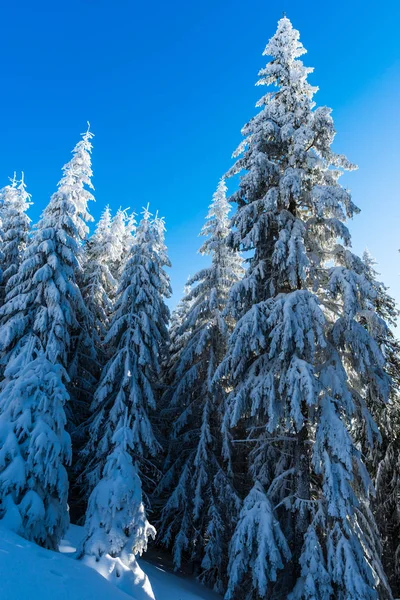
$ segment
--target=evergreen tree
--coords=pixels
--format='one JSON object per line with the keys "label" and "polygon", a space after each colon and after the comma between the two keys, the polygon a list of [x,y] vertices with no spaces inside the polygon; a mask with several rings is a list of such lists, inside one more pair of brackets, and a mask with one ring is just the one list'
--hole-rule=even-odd
{"label": "evergreen tree", "polygon": [[135,213],[128,214],[127,209],[123,209],[120,207],[112,220],[111,227],[111,234],[113,245],[113,253],[110,262],[110,269],[112,274],[117,281],[119,279],[130,254],[130,250],[134,240],[134,234],[136,227]]}
{"label": "evergreen tree", "polygon": [[79,245],[86,230],[86,202],[92,195],[83,192],[83,183],[87,183],[85,172],[86,148],[92,136],[88,131],[75,149],[73,160],[64,167],[64,175],[57,190],[51,198],[26,248],[19,269],[8,281],[6,301],[1,310],[0,348],[6,369],[0,392],[0,520],[12,527],[21,535],[48,548],[56,549],[69,521],[67,506],[68,484],[65,466],[70,461],[70,439],[65,430],[65,404],[68,399],[66,386],[68,382],[67,369],[72,343],[79,326],[77,316],[84,313],[85,307],[75,278],[79,268]]}
{"label": "evergreen tree", "polygon": [[[189,312],[194,301],[190,297],[191,286],[186,284],[183,291],[183,295],[171,315],[169,331],[169,335],[170,341],[169,346],[168,359],[164,367],[164,376],[165,384],[168,388],[173,385],[174,373],[176,369],[176,365],[179,360],[180,355],[184,348],[190,336],[190,332],[185,328],[183,331],[182,326],[186,321]],[[168,411],[169,403],[169,394],[164,394],[163,399],[164,408]],[[167,427],[169,432],[169,418],[165,419],[168,423]]]}
{"label": "evergreen tree", "polygon": [[0,286],[1,286],[3,278],[3,270],[1,266],[4,260],[4,255],[1,248],[2,248],[3,241],[4,237],[3,230],[3,225],[1,213],[0,214]]}
{"label": "evergreen tree", "polygon": [[3,303],[5,298],[7,282],[17,271],[29,237],[30,225],[30,220],[26,213],[31,204],[29,195],[26,190],[26,186],[24,182],[24,173],[18,183],[15,174],[11,184],[0,190],[2,226],[3,227],[2,248],[3,259],[2,264],[3,277],[0,289],[0,302]]}
{"label": "evergreen tree", "polygon": [[[161,268],[160,275],[162,286],[162,293],[165,297],[169,297],[171,293],[169,278],[165,270],[165,267],[171,267],[171,263],[169,259],[165,242],[165,221],[163,217],[158,217],[158,210],[156,216],[152,223],[152,226],[154,231],[155,243],[155,248]],[[132,242],[127,242],[127,249],[129,249],[129,244]]]}
{"label": "evergreen tree", "polygon": [[[93,234],[86,243],[83,259],[83,272],[81,278],[81,289],[86,311],[84,324],[85,328],[82,333],[90,342],[90,353],[76,353],[74,366],[78,376],[74,390],[75,398],[75,409],[73,434],[74,450],[74,464],[70,500],[71,513],[75,521],[79,521],[85,513],[87,493],[84,488],[83,476],[85,463],[81,458],[81,451],[87,443],[89,434],[87,424],[90,414],[90,407],[94,393],[100,378],[101,369],[105,365],[108,355],[107,350],[103,343],[107,332],[117,286],[117,282],[111,274],[110,265],[116,257],[111,232],[111,213],[108,205],[104,210]],[[83,350],[78,345],[77,350]]]}
{"label": "evergreen tree", "polygon": [[112,312],[113,300],[117,286],[117,282],[112,275],[110,269],[110,263],[117,259],[111,231],[111,212],[108,205],[103,212],[94,232],[86,244],[84,258],[84,269],[82,291],[83,297],[92,320],[91,327],[97,351],[102,352],[102,344],[108,328],[110,316]]}
{"label": "evergreen tree", "polygon": [[136,212],[128,213],[128,208],[125,211],[125,231],[122,239],[122,243],[124,260],[122,267],[119,269],[121,273],[130,254],[131,248],[134,242],[134,237],[136,230]]}
{"label": "evergreen tree", "polygon": [[[368,416],[367,399],[372,395],[376,404],[383,405],[387,400],[389,384],[380,347],[362,324],[363,314],[376,294],[365,276],[362,261],[349,251],[350,235],[344,221],[357,211],[348,192],[337,183],[342,171],[354,168],[345,157],[330,150],[335,133],[329,108],[315,108],[312,98],[316,90],[306,81],[310,70],[298,59],[305,51],[289,20],[285,16],[263,53],[273,58],[260,73],[259,85],[277,86],[258,101],[260,112],[242,129],[245,138],[235,154],[238,159],[227,175],[242,173],[238,189],[230,199],[238,204],[231,236],[233,248],[253,252],[245,278],[233,288],[229,303],[230,314],[239,320],[230,339],[227,354],[217,374],[216,381],[223,381],[229,390],[228,410],[231,427],[244,421],[249,429],[247,451],[249,463],[248,494],[243,501],[249,512],[241,515],[230,549],[228,598],[234,597],[240,585],[246,589],[247,597],[289,598],[293,600],[376,600],[378,586],[384,584],[372,515],[367,527],[364,516],[372,488],[360,451],[352,437],[353,423]],[[243,549],[237,541],[246,540]]]}
{"label": "evergreen tree", "polygon": [[[221,388],[212,384],[214,373],[225,353],[229,327],[222,315],[230,288],[242,275],[241,258],[227,246],[227,236],[229,232],[228,206],[225,183],[222,179],[213,198],[207,217],[208,221],[200,233],[207,237],[199,252],[212,257],[211,265],[199,272],[187,282],[191,288],[181,305],[176,317],[179,321],[178,348],[174,348],[173,378],[169,401],[169,422],[173,423],[166,474],[159,487],[159,494],[166,488],[170,491],[160,518],[162,542],[168,546],[172,544],[176,569],[180,567],[185,554],[201,565],[201,579],[222,591],[226,568],[227,543],[232,525],[239,508],[239,500],[233,486],[229,463],[225,461],[228,444],[224,444],[221,432],[225,398]],[[175,418],[171,417],[171,411],[175,411]],[[179,338],[186,340],[181,345]]]}
{"label": "evergreen tree", "polygon": [[375,296],[372,303],[372,310],[366,310],[364,314],[364,323],[384,353],[386,360],[386,370],[391,379],[391,391],[389,404],[383,408],[374,402],[374,397],[370,398],[369,403],[378,425],[381,441],[379,449],[370,455],[369,465],[376,483],[377,493],[373,503],[375,513],[383,544],[383,561],[393,592],[397,597],[400,593],[400,514],[400,399],[399,395],[400,385],[400,344],[388,325],[395,327],[398,315],[398,311],[394,299],[389,295],[388,288],[378,279],[379,275],[375,268],[376,262],[367,250],[363,255],[366,277],[375,290]]}
{"label": "evergreen tree", "polygon": [[68,380],[64,367],[48,359],[36,337],[32,336],[24,341],[28,352],[22,352],[6,367],[3,388],[0,394],[0,522],[23,537],[49,549],[57,550],[59,543],[69,524],[67,505],[68,481],[64,465],[69,463],[71,452],[69,435],[65,431],[66,420],[64,406],[69,398],[65,384]]}
{"label": "evergreen tree", "polygon": [[1,306],[4,302],[6,291],[5,292],[4,271],[7,267],[5,265],[5,256],[4,252],[5,238],[4,228],[6,221],[7,223],[6,207],[15,204],[15,200],[17,193],[16,184],[17,186],[16,174],[14,171],[13,179],[9,178],[10,183],[2,188],[0,190],[0,217],[1,221],[0,242],[0,268],[1,272],[0,287],[0,304]]}
{"label": "evergreen tree", "polygon": [[[75,442],[79,442],[79,427],[87,415],[88,407],[98,379],[99,363],[96,350],[95,337],[96,333],[92,321],[92,316],[83,300],[76,309],[77,327],[73,330],[67,367],[70,380],[69,389],[71,397],[71,401],[68,406],[68,415],[69,428]],[[76,208],[76,216],[74,220],[76,224],[76,260],[75,276],[82,297],[85,283],[83,268],[85,258],[84,251],[84,244],[88,238],[89,229],[86,223],[94,220],[88,211],[88,201],[95,201],[92,193],[93,187],[91,179],[93,174],[91,164],[92,142],[93,135],[88,127],[87,132],[82,136],[82,140],[74,147],[72,160],[63,167],[63,177],[59,183],[59,194],[65,196]]]}
{"label": "evergreen tree", "polygon": [[130,566],[136,554],[142,554],[147,548],[148,537],[155,537],[155,530],[147,520],[142,495],[141,481],[131,455],[135,452],[134,433],[126,411],[124,415],[121,414],[111,441],[110,452],[107,456],[101,478],[95,487],[89,500],[86,523],[86,535],[82,544],[80,552],[81,557],[86,556],[94,556],[97,561],[105,555],[120,559],[125,566]]}
{"label": "evergreen tree", "polygon": [[[150,218],[150,213],[146,210],[139,226],[131,252],[121,277],[112,319],[105,343],[111,350],[111,356],[104,369],[92,406],[93,414],[89,430],[89,440],[85,450],[87,486],[91,492],[86,520],[86,535],[81,553],[98,557],[106,553],[122,557],[145,548],[148,536],[154,534],[154,530],[147,522],[143,506],[141,487],[147,487],[155,458],[160,451],[160,445],[152,423],[157,404],[158,388],[162,361],[168,341],[168,309],[164,301],[166,293],[170,291],[165,286],[166,276],[163,270],[164,258],[160,258],[158,233]],[[100,528],[102,542],[99,546],[96,530]]]}

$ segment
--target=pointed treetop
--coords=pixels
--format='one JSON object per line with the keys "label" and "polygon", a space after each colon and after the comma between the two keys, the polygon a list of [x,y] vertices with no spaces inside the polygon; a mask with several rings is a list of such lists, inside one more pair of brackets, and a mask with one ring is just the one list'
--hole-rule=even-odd
{"label": "pointed treetop", "polygon": [[87,121],[87,130],[86,132],[81,134],[82,137],[85,142],[89,141],[90,139],[94,137],[94,135],[90,130],[90,123],[91,122]]}
{"label": "pointed treetop", "polygon": [[[208,213],[206,217],[207,221],[203,227],[199,235],[202,236],[210,236],[214,238],[214,236],[225,238],[229,232],[229,217],[228,217],[231,207],[226,195],[227,189],[225,179],[223,176],[219,181],[217,188],[212,197],[212,202],[209,207]],[[210,245],[206,241],[205,246]]]}
{"label": "pointed treetop", "polygon": [[300,34],[298,30],[294,29],[290,20],[284,15],[278,22],[277,30],[273,37],[269,41],[262,55],[272,56],[276,59],[281,57],[294,59],[299,57],[307,52],[306,50],[300,41]]}
{"label": "pointed treetop", "polygon": [[154,218],[154,222],[165,230],[165,217],[163,216],[159,217],[158,215],[159,211],[157,210]]}
{"label": "pointed treetop", "polygon": [[226,193],[227,189],[226,183],[225,176],[222,176],[219,181],[217,188],[217,190],[214,194],[214,196],[219,192],[221,192]]}
{"label": "pointed treetop", "polygon": [[142,207],[143,209],[142,213],[140,214],[143,214],[143,219],[145,220],[149,220],[152,215],[149,210],[149,202],[146,207]]}
{"label": "pointed treetop", "polygon": [[[21,179],[17,182],[18,184],[16,187],[19,193],[20,200],[25,203],[28,208],[30,206],[34,203],[31,201],[31,194],[29,194],[26,190],[26,185],[24,179],[24,173],[22,170],[21,175]],[[28,219],[29,223],[31,220],[29,217]]]}
{"label": "pointed treetop", "polygon": [[136,218],[137,214],[133,211],[129,214],[127,212],[130,208],[126,209],[126,229],[128,234],[132,235],[134,232],[136,228]]}

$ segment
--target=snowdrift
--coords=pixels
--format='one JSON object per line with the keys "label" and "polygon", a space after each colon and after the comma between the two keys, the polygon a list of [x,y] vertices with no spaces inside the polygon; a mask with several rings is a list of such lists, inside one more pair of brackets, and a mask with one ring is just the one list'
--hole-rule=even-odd
{"label": "snowdrift", "polygon": [[133,600],[198,600],[221,600],[221,597],[205,588],[192,579],[179,577],[167,572],[163,568],[150,564],[143,560],[130,571],[125,573],[116,580],[112,562],[106,560],[96,565],[83,562],[73,559],[83,530],[79,527],[72,526],[60,547],[60,553],[49,551],[25,540],[2,526],[0,526],[0,600]]}

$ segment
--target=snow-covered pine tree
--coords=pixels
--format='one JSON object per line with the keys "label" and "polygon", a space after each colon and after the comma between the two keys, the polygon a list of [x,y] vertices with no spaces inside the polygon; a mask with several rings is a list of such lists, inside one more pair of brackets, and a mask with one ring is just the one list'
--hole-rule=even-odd
{"label": "snow-covered pine tree", "polygon": [[4,259],[4,255],[1,249],[3,241],[3,231],[2,218],[0,213],[0,285],[1,285],[3,277],[3,271],[1,266]]}
{"label": "snow-covered pine tree", "polygon": [[378,586],[386,584],[375,545],[373,519],[367,528],[359,507],[367,505],[372,485],[351,432],[354,422],[366,416],[366,398],[371,394],[382,405],[387,399],[389,385],[380,348],[361,322],[364,310],[376,293],[365,276],[362,261],[349,251],[350,235],[344,221],[357,211],[348,192],[337,183],[342,171],[354,168],[345,157],[330,150],[335,133],[329,108],[314,108],[312,97],[317,90],[306,81],[310,70],[298,59],[305,51],[290,21],[285,16],[263,53],[273,58],[260,73],[259,85],[277,86],[258,101],[260,111],[241,131],[245,137],[234,156],[240,157],[227,175],[242,173],[238,190],[230,199],[238,204],[231,236],[233,248],[253,252],[245,278],[233,288],[229,303],[230,314],[239,320],[230,339],[227,354],[216,375],[229,389],[228,406],[231,426],[244,421],[248,428],[249,491],[231,544],[227,598],[237,598],[241,584],[246,591],[246,599],[287,597],[291,600],[376,600]]}
{"label": "snow-covered pine tree", "polygon": [[[82,300],[77,308],[76,315],[78,326],[73,332],[68,359],[68,374],[70,379],[69,388],[71,400],[67,407],[67,414],[70,431],[74,438],[77,430],[87,415],[88,407],[96,385],[99,366],[94,337],[95,333],[92,323],[92,315]],[[95,200],[93,193],[91,156],[93,135],[88,124],[88,129],[72,152],[72,159],[63,168],[63,176],[59,184],[58,194],[64,197],[76,207],[76,216],[74,220],[76,225],[76,235],[75,239],[77,246],[76,254],[77,262],[75,270],[75,277],[80,290],[81,297],[84,284],[84,274],[83,270],[85,242],[88,236],[89,230],[87,222],[94,220],[88,211],[88,203]]]}
{"label": "snow-covered pine tree", "polygon": [[135,213],[127,213],[128,209],[123,209],[120,207],[113,218],[111,225],[111,233],[113,245],[113,251],[112,258],[110,261],[110,269],[114,278],[118,281],[129,257],[131,248],[134,240],[134,233],[136,229],[136,224]]}
{"label": "snow-covered pine tree", "polygon": [[0,522],[27,539],[52,550],[57,550],[59,543],[69,524],[67,501],[68,493],[68,480],[65,466],[71,459],[70,439],[65,429],[66,420],[64,407],[69,398],[66,386],[68,379],[64,366],[50,361],[42,347],[40,340],[33,334],[25,337],[24,344],[27,348],[9,363],[5,371],[5,378],[0,395]]}
{"label": "snow-covered pine tree", "polygon": [[111,235],[115,252],[115,256],[113,255],[112,263],[110,265],[110,269],[114,278],[118,280],[121,273],[121,267],[123,255],[123,241],[125,238],[126,233],[125,226],[125,211],[120,207],[117,211],[112,219],[111,226]]}
{"label": "snow-covered pine tree", "polygon": [[[162,389],[160,401],[160,419],[158,427],[162,441],[162,445],[167,451],[167,457],[162,457],[162,472],[172,459],[169,455],[173,450],[169,441],[171,433],[171,424],[176,416],[176,407],[170,405],[170,394],[174,381],[176,366],[181,353],[190,337],[190,331],[181,329],[182,325],[186,319],[193,301],[188,299],[190,290],[190,286],[186,284],[183,290],[183,294],[176,307],[171,314],[169,329],[169,338],[168,351],[162,365]],[[158,518],[161,510],[166,500],[166,494],[161,492],[161,486],[152,499],[152,506]],[[168,487],[163,482],[162,487]]]}
{"label": "snow-covered pine tree", "polygon": [[[375,290],[375,297],[372,303],[372,311],[365,310],[364,323],[381,348],[386,358],[386,370],[391,379],[391,391],[389,404],[383,408],[375,404],[373,395],[369,400],[370,409],[376,419],[381,437],[381,442],[377,452],[370,453],[369,466],[376,484],[376,497],[373,502],[374,511],[382,539],[383,551],[383,564],[393,591],[396,598],[400,593],[400,435],[400,343],[395,337],[392,330],[388,325],[395,327],[399,313],[394,300],[390,295],[388,289],[379,279],[379,275],[376,270],[376,262],[367,249],[362,256],[366,271],[366,277]],[[360,433],[364,434],[364,426]],[[364,441],[363,445],[368,446]]]}
{"label": "snow-covered pine tree", "polygon": [[15,199],[17,187],[17,176],[15,171],[12,178],[10,177],[8,178],[10,183],[0,189],[0,209],[2,215],[3,213],[3,208],[8,204]]}
{"label": "snow-covered pine tree", "polygon": [[118,283],[111,274],[110,265],[117,257],[111,231],[111,212],[108,205],[104,210],[93,234],[86,243],[84,258],[84,268],[82,294],[87,308],[92,319],[91,326],[96,347],[99,353],[104,352],[103,341],[108,329],[109,321],[113,306],[113,301]]}
{"label": "snow-covered pine tree", "polygon": [[394,595],[399,598],[400,592],[400,401],[398,390],[392,392],[393,400],[393,405],[389,411],[389,416],[392,420],[388,431],[393,431],[393,437],[388,441],[384,435],[385,449],[383,457],[378,466],[376,481],[377,493],[375,503],[375,514],[383,545],[383,565]]}
{"label": "snow-covered pine tree", "polygon": [[136,220],[136,213],[134,212],[129,213],[128,210],[130,209],[125,209],[125,231],[122,239],[123,255],[124,259],[120,268],[120,273],[121,273],[129,257],[131,248],[134,242],[134,237],[136,230],[137,223]]}
{"label": "snow-covered pine tree", "polygon": [[24,174],[22,173],[21,179],[18,183],[15,173],[10,185],[9,185],[0,190],[0,195],[2,227],[3,233],[1,246],[3,255],[2,262],[2,266],[3,276],[0,288],[0,303],[3,304],[6,293],[7,282],[17,271],[29,237],[30,225],[30,220],[26,213],[31,204],[30,195],[26,190],[26,186],[24,182]]}
{"label": "snow-covered pine tree", "polygon": [[88,181],[90,165],[87,161],[91,135],[88,130],[75,149],[73,159],[63,169],[64,175],[36,227],[24,253],[19,270],[8,280],[6,301],[1,310],[0,346],[3,364],[7,364],[0,394],[0,520],[12,527],[21,535],[46,547],[56,549],[69,521],[67,503],[68,483],[65,465],[70,461],[70,439],[65,430],[65,404],[69,396],[66,389],[68,380],[67,369],[73,340],[79,328],[78,315],[84,314],[85,309],[76,278],[80,268],[78,259],[81,242],[87,230],[85,221],[88,217],[86,203],[92,196],[82,188]]}
{"label": "snow-covered pine tree", "polygon": [[155,538],[155,529],[148,522],[142,496],[142,490],[141,481],[132,457],[135,452],[134,432],[126,407],[125,414],[120,415],[111,440],[110,453],[107,455],[101,478],[95,487],[89,499],[86,522],[86,535],[81,545],[80,558],[93,557],[97,561],[108,555],[114,559],[114,569],[121,570],[132,564],[137,554],[141,555],[146,549],[149,537]]}
{"label": "snow-covered pine tree", "polygon": [[16,186],[17,181],[16,178],[16,172],[14,171],[13,178],[9,178],[10,183],[2,188],[0,190],[0,216],[1,220],[0,243],[0,266],[1,270],[0,289],[0,305],[4,304],[5,294],[5,286],[3,283],[3,273],[5,268],[3,263],[5,258],[3,250],[4,244],[4,221],[6,220],[5,207],[13,203],[14,200],[17,193]]}
{"label": "snow-covered pine tree", "polygon": [[[168,465],[173,459],[170,455],[173,450],[169,441],[171,433],[171,424],[176,416],[176,407],[171,407],[169,390],[171,390],[173,385],[176,366],[183,348],[186,346],[186,342],[190,337],[190,332],[181,330],[181,326],[185,321],[190,309],[192,302],[187,299],[190,291],[190,286],[186,284],[184,287],[183,294],[176,307],[171,314],[169,329],[169,337],[168,352],[162,364],[162,390],[159,405],[160,409],[159,413],[160,419],[158,426],[160,433],[162,445],[167,451],[167,457],[162,457],[161,462],[162,466],[160,470],[164,471],[166,465]],[[160,517],[160,512],[166,500],[166,493],[161,493],[161,488],[169,487],[164,485],[164,480],[160,487],[158,487],[152,499],[152,507],[156,515],[156,520]]]}
{"label": "snow-covered pine tree", "polygon": [[76,382],[74,390],[75,404],[79,403],[79,412],[74,418],[73,438],[74,454],[73,477],[71,478],[70,509],[73,517],[76,521],[81,519],[85,513],[87,493],[85,489],[83,478],[85,463],[81,456],[81,450],[86,445],[88,437],[88,420],[90,416],[90,407],[94,393],[100,378],[101,369],[106,363],[108,355],[106,346],[103,344],[108,328],[117,286],[117,282],[111,274],[110,265],[116,257],[111,231],[111,211],[107,205],[101,216],[93,234],[86,242],[83,260],[83,272],[80,279],[80,286],[86,310],[85,327],[83,335],[90,331],[90,339],[93,346],[91,352],[81,355],[76,353],[75,357],[77,372],[80,377]]}
{"label": "snow-covered pine tree", "polygon": [[[154,420],[154,425],[157,429],[161,445],[167,447],[167,441],[170,431],[170,424],[166,418],[163,409],[165,390],[169,387],[168,373],[171,369],[172,360],[170,353],[172,348],[171,331],[174,336],[175,325],[173,315],[169,315],[168,343],[161,358],[160,367],[161,377],[159,383],[159,388],[158,392],[159,400],[157,415]],[[165,222],[164,217],[160,218],[157,210],[155,218],[152,221],[155,243],[155,248],[162,268],[160,272],[161,286],[162,293],[166,297],[170,297],[171,291],[169,275],[164,267],[171,267],[165,242]],[[156,512],[160,508],[159,499],[152,497],[152,510]]]}
{"label": "snow-covered pine tree", "polygon": [[[163,295],[168,298],[171,292],[169,278],[165,270],[165,267],[171,267],[171,263],[169,259],[165,242],[165,233],[166,229],[165,224],[165,219],[158,216],[158,210],[156,216],[152,223],[155,239],[155,250],[162,268],[160,272],[163,284]],[[129,240],[128,236],[126,248],[129,250],[129,243],[132,244]]]}
{"label": "snow-covered pine tree", "polygon": [[[166,386],[170,387],[173,383],[176,364],[184,347],[191,333],[186,330],[182,331],[182,326],[185,321],[193,303],[192,298],[189,301],[191,286],[186,284],[183,290],[183,294],[176,307],[172,312],[170,321],[169,334],[170,341],[169,346],[168,358],[164,367],[164,379]],[[169,405],[169,394],[164,394],[164,398],[167,410]],[[166,427],[170,434],[169,422]]]}
{"label": "snow-covered pine tree", "polygon": [[[134,552],[145,548],[148,536],[154,534],[154,529],[147,524],[142,499],[141,486],[149,488],[148,477],[153,469],[153,462],[161,448],[152,424],[154,414],[156,410],[161,364],[168,342],[168,323],[169,313],[164,297],[171,292],[165,286],[166,277],[163,267],[166,259],[159,257],[159,235],[146,209],[137,231],[130,255],[121,277],[112,319],[105,343],[110,348],[111,356],[105,367],[93,401],[89,440],[85,449],[87,486],[91,493],[86,520],[86,536],[82,548],[82,555],[93,555],[98,558],[105,554],[122,558],[132,552],[132,539]],[[93,532],[100,527],[102,543],[98,543],[98,535]],[[122,509],[127,502],[128,508]],[[125,531],[125,538],[120,532]]]}
{"label": "snow-covered pine tree", "polygon": [[202,254],[211,256],[211,265],[201,270],[188,281],[191,288],[181,304],[176,318],[181,322],[175,340],[173,374],[171,389],[167,391],[168,405],[165,411],[172,426],[172,433],[165,475],[158,488],[158,493],[169,492],[160,517],[160,533],[163,544],[173,547],[175,568],[180,568],[184,556],[201,566],[201,578],[221,592],[226,572],[227,544],[232,533],[231,529],[239,510],[239,500],[234,489],[227,459],[228,445],[223,443],[222,425],[225,398],[221,387],[212,383],[215,370],[225,354],[229,328],[222,315],[230,288],[243,274],[242,261],[238,254],[226,245],[229,232],[229,204],[226,198],[226,183],[221,179],[210,206],[206,224],[200,233],[207,237],[200,250]]}

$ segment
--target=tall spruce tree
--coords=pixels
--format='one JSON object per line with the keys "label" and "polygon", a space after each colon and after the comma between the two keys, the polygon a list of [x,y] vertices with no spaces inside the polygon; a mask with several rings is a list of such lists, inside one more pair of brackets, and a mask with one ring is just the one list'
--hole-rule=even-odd
{"label": "tall spruce tree", "polygon": [[[176,365],[179,360],[180,355],[186,345],[186,343],[190,336],[190,332],[186,330],[182,330],[182,326],[185,322],[188,314],[193,303],[193,301],[190,297],[191,286],[188,283],[184,285],[183,294],[176,307],[172,312],[170,321],[169,334],[170,339],[168,356],[164,366],[164,377],[165,385],[170,388],[173,384],[174,376]],[[170,393],[163,394],[163,408],[168,411],[170,408]],[[169,417],[165,422],[167,433],[168,436],[170,432],[169,425]],[[192,279],[189,276],[188,280]]]}
{"label": "tall spruce tree", "polygon": [[125,209],[125,231],[123,236],[122,241],[123,254],[124,258],[122,266],[120,268],[120,273],[121,273],[129,257],[131,248],[134,242],[134,238],[137,224],[136,219],[136,213],[134,212],[129,213],[128,210],[130,209]]}
{"label": "tall spruce tree", "polygon": [[174,357],[172,387],[167,393],[169,400],[166,413],[173,424],[165,477],[159,486],[159,493],[169,492],[160,519],[160,535],[164,544],[173,548],[175,566],[179,568],[185,556],[201,566],[201,579],[222,591],[226,572],[227,544],[239,505],[239,499],[234,489],[228,461],[223,453],[228,451],[221,432],[225,402],[224,393],[220,386],[212,383],[216,368],[225,354],[229,325],[222,315],[230,288],[243,274],[242,261],[238,254],[227,246],[229,204],[226,198],[226,183],[222,179],[213,197],[206,223],[200,234],[207,237],[199,252],[211,256],[211,265],[201,270],[189,280],[190,290],[182,303],[183,315],[177,315],[180,321],[179,336],[186,341],[178,347],[179,356]]}
{"label": "tall spruce tree", "polygon": [[234,155],[239,158],[227,175],[242,173],[238,189],[230,199],[238,204],[231,236],[233,248],[253,252],[245,278],[233,290],[229,303],[230,314],[239,320],[230,339],[227,354],[215,378],[229,389],[228,408],[231,427],[243,421],[248,427],[248,492],[231,545],[227,598],[289,598],[293,600],[376,600],[379,586],[385,586],[372,517],[367,525],[364,516],[372,486],[359,449],[352,438],[353,423],[367,416],[366,399],[372,395],[377,405],[387,402],[389,383],[381,350],[362,322],[363,312],[376,294],[365,275],[362,261],[349,251],[350,235],[344,222],[357,211],[348,192],[337,183],[341,172],[354,168],[344,156],[335,154],[331,148],[335,133],[330,108],[315,108],[312,98],[316,90],[306,80],[311,71],[298,58],[305,53],[297,32],[286,17],[279,21],[277,30],[263,53],[273,58],[260,73],[259,85],[276,86],[259,100],[260,112],[241,130],[245,138]]}
{"label": "tall spruce tree", "polygon": [[84,267],[82,293],[87,308],[92,319],[91,325],[95,344],[98,353],[103,352],[103,341],[108,329],[109,321],[113,306],[113,301],[117,286],[117,282],[111,273],[110,264],[118,258],[116,254],[118,249],[114,246],[111,228],[111,212],[108,205],[103,212],[93,234],[86,243],[84,258]]}
{"label": "tall spruce tree", "polygon": [[[78,435],[79,427],[87,416],[88,409],[98,378],[99,363],[96,350],[95,339],[96,332],[92,325],[92,316],[83,300],[78,308],[77,315],[78,326],[73,332],[68,359],[69,390],[71,397],[67,413],[70,432],[74,438]],[[93,173],[91,164],[92,142],[93,135],[88,124],[88,129],[74,149],[72,160],[63,167],[63,177],[59,183],[59,193],[65,195],[77,207],[77,233],[76,238],[77,248],[76,253],[77,263],[75,271],[76,280],[79,287],[81,296],[83,295],[84,279],[83,267],[85,259],[84,250],[89,231],[87,222],[94,220],[88,211],[88,203],[95,200],[92,192],[94,188],[92,182]]]}
{"label": "tall spruce tree", "polygon": [[82,345],[77,345],[73,366],[75,373],[74,399],[73,436],[74,457],[71,481],[70,506],[71,515],[75,522],[80,521],[85,514],[87,493],[84,489],[83,475],[85,462],[81,460],[81,451],[87,442],[87,438],[89,434],[87,424],[90,414],[90,406],[93,399],[93,395],[99,381],[102,368],[107,361],[108,355],[107,349],[103,342],[108,329],[117,287],[117,282],[111,274],[110,266],[116,258],[116,254],[111,231],[111,212],[108,205],[103,212],[92,236],[87,240],[83,257],[83,270],[80,280],[80,286],[85,306],[83,338],[88,340],[91,344],[83,344],[83,350],[89,347],[90,353],[82,352]]}
{"label": "tall spruce tree", "polygon": [[0,190],[1,214],[3,230],[2,249],[3,258],[2,263],[3,277],[0,289],[0,302],[3,303],[6,293],[6,289],[7,283],[11,276],[16,273],[21,262],[22,256],[28,242],[30,229],[30,220],[26,213],[31,204],[30,195],[26,190],[26,186],[24,180],[24,174],[22,173],[21,180],[17,182],[15,174],[11,184]]}
{"label": "tall spruce tree", "polygon": [[110,266],[111,272],[115,279],[118,280],[122,273],[125,265],[129,257],[131,247],[134,241],[134,233],[136,229],[136,224],[135,213],[128,214],[127,209],[123,209],[120,207],[113,218],[111,225],[111,233],[114,249],[112,257],[110,261]]}
{"label": "tall spruce tree", "polygon": [[111,356],[103,371],[92,405],[93,415],[89,430],[89,440],[84,452],[87,463],[86,471],[88,488],[91,492],[85,526],[86,534],[82,547],[82,554],[99,558],[106,554],[129,561],[129,555],[145,549],[149,535],[154,536],[154,528],[147,523],[142,495],[142,485],[146,490],[156,455],[160,452],[160,445],[153,427],[153,416],[157,407],[157,399],[162,360],[168,343],[168,325],[169,312],[164,299],[170,292],[163,266],[167,260],[159,255],[160,244],[158,227],[150,219],[151,215],[146,208],[120,281],[113,315],[105,343],[111,350]]}
{"label": "tall spruce tree", "polygon": [[[368,251],[364,251],[363,258],[366,277],[375,290],[375,296],[372,303],[372,311],[366,310],[364,314],[364,323],[379,345],[386,357],[386,370],[391,379],[391,391],[389,404],[383,408],[374,402],[374,396],[369,399],[370,406],[379,427],[381,441],[378,451],[368,453],[369,465],[376,483],[376,497],[372,503],[383,544],[383,564],[396,598],[400,593],[400,435],[400,344],[389,325],[395,327],[399,313],[394,300],[390,295],[388,289],[379,279],[379,275],[376,270],[376,262]],[[360,433],[364,433],[364,427]]]}
{"label": "tall spruce tree", "polygon": [[75,278],[79,269],[79,246],[87,228],[84,220],[88,218],[86,203],[92,196],[82,191],[82,184],[88,182],[84,174],[85,148],[90,142],[91,133],[87,132],[75,149],[73,160],[63,168],[64,175],[36,227],[24,253],[18,272],[8,280],[6,301],[1,310],[0,347],[3,363],[7,365],[0,393],[0,520],[26,538],[55,550],[69,523],[67,503],[68,483],[65,466],[70,460],[71,449],[69,436],[66,432],[65,404],[69,397],[66,388],[68,381],[67,369],[72,343],[79,328],[78,315],[84,312],[84,304]]}

